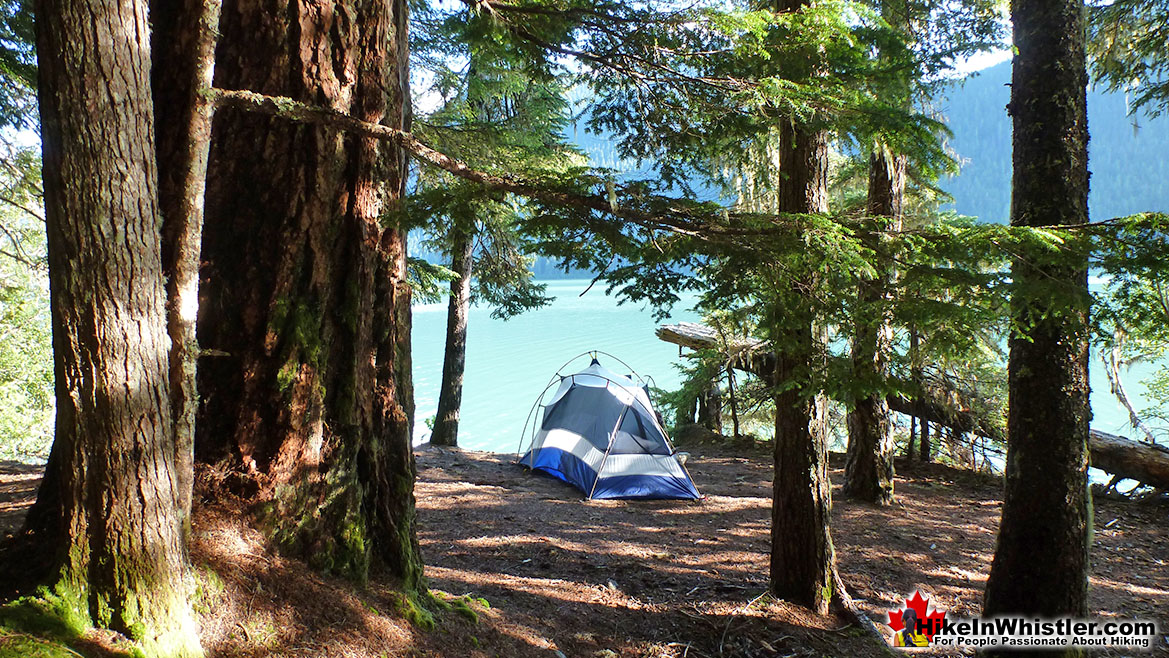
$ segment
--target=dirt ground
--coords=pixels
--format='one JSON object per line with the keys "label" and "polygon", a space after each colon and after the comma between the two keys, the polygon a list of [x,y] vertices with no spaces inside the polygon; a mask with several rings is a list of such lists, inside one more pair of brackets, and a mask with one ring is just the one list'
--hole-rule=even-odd
{"label": "dirt ground", "polygon": [[[694,444],[688,467],[705,499],[698,501],[584,501],[578,491],[559,481],[524,471],[504,455],[434,449],[417,452],[419,534],[431,587],[445,600],[468,595],[454,610],[438,613],[438,627],[428,631],[401,619],[407,603],[376,576],[365,588],[313,573],[298,562],[269,554],[260,535],[242,521],[244,501],[205,503],[197,512],[191,558],[201,570],[200,609],[203,643],[210,656],[505,656],[517,658],[683,658],[803,656],[863,657],[888,655],[888,650],[859,626],[837,617],[820,617],[766,597],[771,463],[766,449]],[[887,509],[854,503],[839,494],[842,464],[834,460],[833,534],[841,573],[853,597],[883,632],[886,612],[903,606],[904,597],[916,589],[950,614],[961,617],[978,614],[1001,507],[998,479],[936,465],[898,464],[897,503]],[[1151,619],[1159,622],[1162,645],[1151,654],[1169,656],[1164,634],[1169,632],[1169,510],[1164,506],[1103,500],[1096,502],[1096,534],[1092,551],[1091,616]],[[3,463],[0,468],[0,537],[14,531],[35,492],[36,470]]]}

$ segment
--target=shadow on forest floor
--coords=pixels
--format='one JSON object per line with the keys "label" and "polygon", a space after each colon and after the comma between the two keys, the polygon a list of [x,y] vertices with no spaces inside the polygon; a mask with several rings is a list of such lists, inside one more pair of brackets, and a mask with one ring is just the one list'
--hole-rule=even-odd
{"label": "shadow on forest floor", "polygon": [[44,465],[32,465],[20,462],[0,460],[0,539],[6,539],[16,534],[22,526],[25,515],[35,499],[41,476],[44,470]]}
{"label": "shadow on forest floor", "polygon": [[[832,622],[800,615],[796,609],[760,611],[737,617],[745,604],[766,590],[770,533],[771,458],[765,447],[740,449],[703,445],[686,448],[694,455],[687,466],[706,500],[694,502],[648,501],[585,501],[575,488],[511,464],[511,456],[432,449],[419,453],[418,507],[427,572],[435,586],[455,593],[472,592],[500,605],[510,619],[532,630],[571,656],[588,656],[607,649],[623,656],[655,655],[664,646],[691,646],[691,655],[880,655],[849,629],[834,632]],[[930,464],[898,463],[897,503],[884,509],[852,501],[840,494],[843,458],[833,454],[834,507],[833,534],[841,573],[851,594],[883,631],[887,611],[902,608],[904,598],[916,590],[959,618],[978,614],[1001,509],[999,478]],[[1169,542],[1164,531],[1169,522],[1165,507],[1102,500],[1096,504],[1097,531],[1094,545],[1090,608],[1093,616],[1169,620]],[[749,624],[772,624],[769,629],[749,628]]]}
{"label": "shadow on forest floor", "polygon": [[[508,455],[434,449],[418,451],[418,528],[430,585],[442,595],[482,597],[490,607],[471,602],[479,621],[453,612],[443,613],[436,631],[424,632],[402,620],[403,599],[376,575],[365,588],[314,573],[301,563],[271,554],[260,533],[249,526],[243,501],[220,501],[197,509],[191,555],[200,572],[201,634],[209,656],[445,656],[706,658],[794,656],[866,657],[887,655],[886,649],[837,617],[820,617],[765,597],[768,565],[771,470],[767,448],[694,445],[688,467],[705,499],[701,501],[585,501],[577,489],[514,465]],[[957,617],[978,614],[1001,507],[999,479],[937,465],[898,463],[897,504],[881,509],[840,496],[841,462],[835,455],[833,532],[841,573],[854,598],[878,625],[915,589]],[[1168,512],[1164,506],[1098,500],[1092,561],[1091,616],[1154,619],[1164,628],[1169,617]],[[35,495],[40,469],[0,463],[0,533],[14,532]],[[1169,655],[1163,644],[1154,655]]]}

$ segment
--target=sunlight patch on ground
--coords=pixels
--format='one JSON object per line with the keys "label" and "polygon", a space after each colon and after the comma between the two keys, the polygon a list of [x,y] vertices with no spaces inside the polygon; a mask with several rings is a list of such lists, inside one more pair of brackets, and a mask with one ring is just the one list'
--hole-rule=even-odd
{"label": "sunlight patch on ground", "polygon": [[1089,581],[1092,586],[1104,587],[1108,587],[1128,592],[1135,595],[1148,596],[1162,598],[1169,597],[1169,590],[1158,588],[1120,582],[1098,576],[1092,576]]}
{"label": "sunlight patch on ground", "polygon": [[487,586],[501,587],[557,601],[596,604],[616,608],[638,609],[643,604],[637,599],[623,594],[619,589],[555,578],[541,578],[517,576],[503,573],[492,573],[427,566],[428,577],[448,582],[453,581],[463,583],[478,591]]}

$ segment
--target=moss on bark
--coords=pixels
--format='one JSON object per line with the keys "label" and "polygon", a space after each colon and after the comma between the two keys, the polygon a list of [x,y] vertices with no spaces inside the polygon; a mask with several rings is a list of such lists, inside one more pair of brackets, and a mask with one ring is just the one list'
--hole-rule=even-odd
{"label": "moss on bark", "polygon": [[[1008,441],[1002,519],[985,595],[985,615],[1085,616],[1087,608],[1091,507],[1087,476],[1090,420],[1087,261],[1046,263],[1041,255],[1027,254],[1014,261],[1012,311],[1016,334],[1010,339]],[[1088,173],[1084,7],[1083,0],[1015,0],[1012,4],[1013,37],[1018,51],[1014,60],[1009,111],[1013,119],[1012,226],[1078,225],[1088,221]],[[1044,655],[1081,656],[1083,650],[1056,651]],[[994,651],[991,655],[1014,656],[1018,651]]]}
{"label": "moss on bark", "polygon": [[[322,570],[364,581],[375,564],[410,591],[424,587],[414,526],[409,292],[405,282],[405,234],[382,221],[404,190],[404,161],[398,148],[330,127],[305,125],[225,109],[217,115],[208,173],[204,303],[199,329],[200,343],[231,357],[206,359],[200,365],[201,406],[196,450],[199,460],[231,463],[256,485],[261,524],[276,545]],[[305,6],[276,13],[244,3],[224,16],[217,65],[217,87],[249,89],[311,102],[361,121],[408,129],[405,4],[404,0],[340,1],[330,14]],[[345,67],[321,67],[307,52],[346,62]]]}

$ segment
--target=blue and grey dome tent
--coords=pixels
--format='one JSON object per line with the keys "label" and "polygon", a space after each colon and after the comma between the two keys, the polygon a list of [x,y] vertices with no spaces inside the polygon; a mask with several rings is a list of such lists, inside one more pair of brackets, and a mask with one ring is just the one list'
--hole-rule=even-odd
{"label": "blue and grey dome tent", "polygon": [[678,458],[651,404],[644,382],[639,378],[622,376],[602,367],[595,356],[588,367],[577,373],[561,377],[558,389],[545,404],[543,397],[557,381],[555,377],[532,409],[536,419],[528,449],[519,460],[524,466],[547,473],[581,489],[589,499],[612,498],[695,499],[701,496]]}

